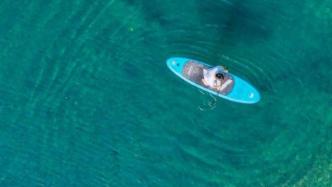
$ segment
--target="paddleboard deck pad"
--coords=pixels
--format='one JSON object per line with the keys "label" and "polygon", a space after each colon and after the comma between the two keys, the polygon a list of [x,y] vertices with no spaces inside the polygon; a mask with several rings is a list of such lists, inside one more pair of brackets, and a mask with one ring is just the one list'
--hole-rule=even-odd
{"label": "paddleboard deck pad", "polygon": [[189,60],[184,66],[182,73],[183,76],[189,80],[201,86],[207,88],[205,89],[210,89],[221,94],[226,95],[232,90],[234,83],[233,79],[231,75],[227,73],[224,74],[224,78],[221,82],[221,85],[225,85],[226,87],[221,91],[220,91],[215,88],[211,88],[205,85],[204,86],[203,80],[202,82],[204,76],[203,73],[204,69],[207,70],[212,67],[210,67],[204,64],[198,63],[199,62],[193,60]]}

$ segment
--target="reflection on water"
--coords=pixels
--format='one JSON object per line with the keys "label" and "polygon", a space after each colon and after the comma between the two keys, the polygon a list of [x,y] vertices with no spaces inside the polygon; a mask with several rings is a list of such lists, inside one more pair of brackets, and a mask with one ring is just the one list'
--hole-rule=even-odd
{"label": "reflection on water", "polygon": [[215,109],[217,105],[217,97],[212,95],[212,94],[207,93],[201,90],[198,91],[203,95],[201,96],[205,96],[208,95],[209,97],[207,98],[205,97],[201,105],[198,106],[198,109],[201,111],[206,112],[204,111],[209,111]]}

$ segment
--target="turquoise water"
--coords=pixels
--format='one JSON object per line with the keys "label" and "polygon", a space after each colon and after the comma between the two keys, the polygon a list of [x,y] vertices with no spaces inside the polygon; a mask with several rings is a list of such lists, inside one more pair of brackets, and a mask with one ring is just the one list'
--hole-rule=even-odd
{"label": "turquoise water", "polygon": [[[184,0],[180,1],[142,0],[117,0],[73,1],[57,0],[48,2],[40,0],[20,1],[1,0],[0,8],[0,186],[235,186],[332,186],[332,79],[332,2],[327,0],[264,1],[260,0]],[[229,67],[230,71],[248,80],[261,91],[262,101],[255,105],[243,105],[210,97],[176,77],[166,67],[165,60],[172,56],[184,56],[204,61],[212,65],[223,64]]]}

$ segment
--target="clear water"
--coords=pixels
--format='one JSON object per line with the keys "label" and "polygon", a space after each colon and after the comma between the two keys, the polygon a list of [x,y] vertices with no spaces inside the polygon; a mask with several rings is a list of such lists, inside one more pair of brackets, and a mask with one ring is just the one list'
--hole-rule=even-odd
{"label": "clear water", "polygon": [[[74,1],[56,0],[48,2],[40,0],[21,1],[1,0],[0,8],[0,186],[320,186],[332,186],[332,78],[332,2],[327,0],[287,0],[273,1],[251,0],[180,0],[116,0]],[[213,65],[222,64],[228,66],[231,72],[250,81],[262,93],[262,101],[255,105],[241,105],[204,94],[175,76],[166,68],[165,60],[172,56],[187,56]]]}

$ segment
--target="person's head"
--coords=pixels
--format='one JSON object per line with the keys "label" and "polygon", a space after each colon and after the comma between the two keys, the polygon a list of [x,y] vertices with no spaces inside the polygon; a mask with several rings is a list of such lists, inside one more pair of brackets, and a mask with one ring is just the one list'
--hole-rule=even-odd
{"label": "person's head", "polygon": [[222,73],[218,72],[217,74],[216,72],[216,78],[219,79],[224,79],[224,75]]}

